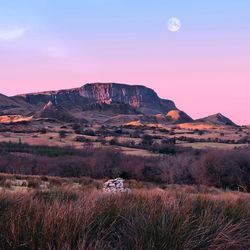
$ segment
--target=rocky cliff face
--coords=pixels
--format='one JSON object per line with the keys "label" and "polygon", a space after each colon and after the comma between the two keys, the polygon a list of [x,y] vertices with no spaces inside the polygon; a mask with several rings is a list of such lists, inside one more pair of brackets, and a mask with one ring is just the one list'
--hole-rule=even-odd
{"label": "rocky cliff face", "polygon": [[80,94],[85,97],[89,99],[95,100],[101,103],[109,104],[116,103],[120,103],[127,104],[131,107],[140,111],[146,114],[154,114],[163,113],[172,109],[176,109],[175,105],[172,101],[168,100],[161,100],[158,96],[153,90],[148,88],[144,86],[136,85],[131,86],[131,85],[111,83],[95,83],[93,84],[87,84],[80,88]]}
{"label": "rocky cliff face", "polygon": [[114,105],[120,104],[125,105],[135,110],[144,114],[151,115],[162,113],[165,113],[171,110],[176,109],[174,102],[167,100],[159,98],[157,94],[153,90],[143,86],[135,85],[131,85],[112,83],[93,83],[91,84],[87,84],[79,88],[67,90],[54,91],[50,92],[45,92],[33,94],[22,95],[26,102],[33,105],[38,105],[42,106],[50,101],[54,103],[55,105],[59,105],[69,110],[70,109],[79,108],[84,109],[88,108],[91,109],[95,104]]}

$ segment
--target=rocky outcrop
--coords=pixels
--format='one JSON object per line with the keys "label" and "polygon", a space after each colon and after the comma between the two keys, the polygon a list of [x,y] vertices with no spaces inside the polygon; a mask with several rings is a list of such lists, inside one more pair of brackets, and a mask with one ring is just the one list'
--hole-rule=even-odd
{"label": "rocky outcrop", "polygon": [[144,86],[136,85],[131,85],[112,83],[95,83],[93,84],[87,84],[80,88],[80,93],[81,95],[90,99],[95,100],[101,103],[111,104],[114,103],[120,103],[127,104],[131,107],[135,109],[140,111],[145,114],[154,114],[163,113],[176,108],[174,103],[169,100],[164,100],[160,99],[156,93],[151,89]]}
{"label": "rocky outcrop", "polygon": [[111,179],[104,183],[103,187],[103,191],[106,193],[115,193],[128,192],[132,191],[129,189],[124,187],[124,180],[122,178],[118,178],[116,179]]}

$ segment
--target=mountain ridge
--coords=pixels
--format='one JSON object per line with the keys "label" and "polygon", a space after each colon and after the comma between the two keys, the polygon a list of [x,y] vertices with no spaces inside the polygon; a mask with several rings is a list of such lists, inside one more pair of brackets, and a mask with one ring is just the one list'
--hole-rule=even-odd
{"label": "mountain ridge", "polygon": [[[160,98],[154,90],[143,85],[130,85],[122,83],[106,83],[96,82],[94,83],[88,83],[77,88],[63,89],[59,90],[45,91],[16,95],[10,97],[0,94],[0,115],[24,115],[29,116],[54,118],[58,115],[59,120],[72,121],[86,121],[84,112],[90,112],[106,114],[106,116],[111,118],[118,114],[129,115],[143,115],[142,120],[161,123],[205,123],[219,125],[223,125],[238,126],[228,118],[219,113],[217,114],[194,120],[187,114],[177,108],[174,102],[168,99]],[[46,107],[49,103],[50,108]],[[128,118],[122,117],[126,120]]]}

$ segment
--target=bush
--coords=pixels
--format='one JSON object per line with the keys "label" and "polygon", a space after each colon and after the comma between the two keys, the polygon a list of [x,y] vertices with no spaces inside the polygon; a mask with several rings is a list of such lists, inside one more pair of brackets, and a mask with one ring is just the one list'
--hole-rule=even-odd
{"label": "bush", "polygon": [[85,142],[89,141],[89,139],[83,136],[76,136],[75,141],[80,142]]}
{"label": "bush", "polygon": [[222,151],[218,152],[214,151],[210,152],[203,157],[201,161],[201,165],[203,169],[203,178],[207,185],[212,185],[217,187],[234,189],[238,189],[248,191],[250,191],[250,180],[249,182],[250,174],[250,152],[247,150],[235,150],[231,151]]}
{"label": "bush", "polygon": [[153,137],[147,134],[144,134],[142,140],[141,144],[146,147],[150,147],[153,143]]}
{"label": "bush", "polygon": [[87,129],[83,131],[82,134],[90,136],[95,136],[96,135],[94,131],[91,129]]}
{"label": "bush", "polygon": [[115,137],[111,139],[109,143],[111,144],[109,145],[119,145],[119,142],[117,137]]}
{"label": "bush", "polygon": [[46,134],[47,132],[46,128],[42,128],[40,131],[41,134]]}
{"label": "bush", "polygon": [[60,130],[59,133],[59,137],[62,139],[66,137],[67,135],[67,131],[63,130]]}

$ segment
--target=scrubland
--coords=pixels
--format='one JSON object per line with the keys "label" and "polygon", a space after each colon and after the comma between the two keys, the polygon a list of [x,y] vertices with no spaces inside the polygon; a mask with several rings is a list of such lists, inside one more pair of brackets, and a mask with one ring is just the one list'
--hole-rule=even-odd
{"label": "scrubland", "polygon": [[[250,152],[249,148],[226,150],[201,150],[175,146],[177,145],[167,144],[156,150],[160,150],[164,153],[148,157],[142,156],[127,155],[118,150],[116,146],[103,147],[97,149],[93,147],[91,143],[85,142],[82,149],[77,149],[70,147],[65,147],[33,146],[21,143],[0,143],[0,172],[13,174],[36,175],[58,176],[65,177],[79,177],[83,176],[97,179],[121,177],[125,179],[133,179],[161,184],[180,184],[213,186],[219,188],[241,191],[250,191]],[[144,147],[153,147],[147,145]]]}

